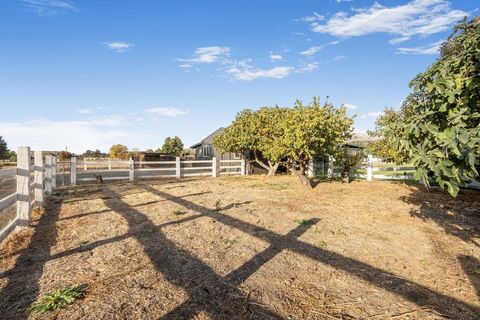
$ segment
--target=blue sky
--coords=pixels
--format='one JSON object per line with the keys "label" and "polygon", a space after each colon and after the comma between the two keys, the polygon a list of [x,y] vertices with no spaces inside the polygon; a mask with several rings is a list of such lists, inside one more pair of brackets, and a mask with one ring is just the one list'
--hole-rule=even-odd
{"label": "blue sky", "polygon": [[261,0],[216,1],[140,0],[9,0],[0,2],[0,135],[5,137],[12,149],[20,145],[28,145],[36,149],[66,149],[77,152],[98,148],[106,152],[112,143],[124,143],[130,148],[156,148],[161,146],[165,137],[177,135],[189,146],[219,127],[228,125],[240,109],[274,105],[291,106],[296,99],[310,101],[313,96],[327,97],[336,105],[347,104],[351,114],[357,114],[355,129],[362,132],[373,127],[376,116],[387,106],[398,107],[409,92],[408,83],[417,73],[422,71],[436,59],[439,45],[451,33],[451,26],[463,17],[478,14],[476,1],[418,0]]}

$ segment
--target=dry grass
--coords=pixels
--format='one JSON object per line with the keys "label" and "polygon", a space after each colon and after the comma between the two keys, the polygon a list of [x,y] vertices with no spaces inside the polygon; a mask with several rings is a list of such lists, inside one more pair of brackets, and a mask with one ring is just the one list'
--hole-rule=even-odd
{"label": "dry grass", "polygon": [[[427,191],[403,184],[384,182],[322,183],[312,190],[304,190],[293,177],[248,177],[167,181],[145,181],[132,184],[108,184],[101,186],[80,186],[58,195],[58,200],[50,203],[45,214],[37,216],[33,227],[16,234],[2,244],[0,260],[0,308],[3,319],[36,318],[47,319],[251,319],[283,318],[300,319],[475,319],[480,313],[479,291],[480,245],[480,198],[477,192],[465,192],[455,199],[440,191]],[[36,300],[48,293],[78,283],[90,285],[86,297],[58,311],[39,315],[26,311]]]}

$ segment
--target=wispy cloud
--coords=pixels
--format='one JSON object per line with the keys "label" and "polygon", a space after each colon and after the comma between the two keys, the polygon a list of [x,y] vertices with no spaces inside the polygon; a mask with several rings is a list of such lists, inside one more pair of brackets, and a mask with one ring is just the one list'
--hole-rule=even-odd
{"label": "wispy cloud", "polygon": [[465,11],[453,9],[448,1],[444,0],[414,0],[402,5],[388,7],[377,3],[368,8],[352,9],[353,13],[340,12],[336,14],[323,24],[316,21],[310,23],[312,30],[319,33],[327,33],[335,36],[344,37],[362,36],[375,33],[386,33],[398,36],[394,41],[405,41],[415,35],[425,36],[448,30],[452,25],[469,14]]}
{"label": "wispy cloud", "polygon": [[300,52],[300,54],[306,56],[310,56],[314,55],[325,47],[335,45],[339,43],[338,39],[337,41],[333,41],[325,44],[323,45],[310,47],[310,48],[304,51]]}
{"label": "wispy cloud", "polygon": [[188,111],[184,110],[181,110],[177,108],[171,107],[157,107],[144,110],[148,113],[154,114],[159,117],[164,117],[175,118],[184,115],[188,114]]}
{"label": "wispy cloud", "polygon": [[319,62],[314,62],[310,63],[307,63],[303,65],[299,66],[301,67],[296,68],[296,72],[299,73],[307,73],[315,71],[319,66]]}
{"label": "wispy cloud", "polygon": [[61,13],[67,11],[77,11],[77,9],[72,2],[64,0],[21,0],[24,4],[34,12],[39,15],[44,16],[49,16]]}
{"label": "wispy cloud", "polygon": [[115,42],[104,42],[104,44],[107,48],[115,51],[120,53],[125,51],[133,47],[133,44],[132,44],[125,42],[113,41]]}
{"label": "wispy cloud", "polygon": [[274,78],[279,79],[283,78],[287,76],[294,71],[293,67],[282,66],[280,67],[275,67],[268,69],[262,69],[250,67],[238,68],[240,67],[233,67],[226,70],[227,73],[232,76],[233,79],[236,80],[250,81],[262,78]]}
{"label": "wispy cloud", "polygon": [[227,57],[230,53],[230,47],[211,46],[209,47],[201,47],[196,49],[193,56],[190,58],[185,59],[183,58],[179,58],[176,60],[183,62],[187,62],[182,65],[187,65],[204,63],[208,63],[208,64],[216,62]]}
{"label": "wispy cloud", "polygon": [[79,109],[77,112],[81,114],[90,114],[94,113],[94,109],[90,108],[82,108],[84,109]]}
{"label": "wispy cloud", "polygon": [[346,103],[346,104],[343,105],[348,109],[346,110],[355,110],[359,108],[357,105],[351,104]]}
{"label": "wispy cloud", "polygon": [[403,48],[397,48],[397,53],[403,54],[422,55],[427,55],[438,54],[440,50],[441,46],[444,41],[439,41],[426,46],[415,47]]}
{"label": "wispy cloud", "polygon": [[343,55],[337,55],[332,59],[335,61],[339,61],[347,59],[347,57]]}
{"label": "wispy cloud", "polygon": [[324,20],[325,18],[325,16],[321,15],[316,12],[313,12],[313,15],[309,16],[302,17],[300,20],[308,23],[311,23]]}
{"label": "wispy cloud", "polygon": [[[67,146],[69,151],[80,153],[88,149],[98,149],[107,151],[112,144],[119,143],[126,144],[131,146],[135,145],[140,141],[146,144],[153,144],[159,136],[148,133],[142,133],[137,130],[122,128],[115,126],[105,126],[104,122],[87,120],[81,121],[55,121],[39,118],[20,122],[0,122],[0,126],[2,129],[2,134],[8,138],[8,142],[13,148],[23,145],[28,145],[35,150],[64,150]],[[62,134],[52,134],[52,132],[57,132]]]}
{"label": "wispy cloud", "polygon": [[284,58],[283,59],[282,55],[278,54],[275,54],[271,53],[269,57],[272,62],[282,61]]}

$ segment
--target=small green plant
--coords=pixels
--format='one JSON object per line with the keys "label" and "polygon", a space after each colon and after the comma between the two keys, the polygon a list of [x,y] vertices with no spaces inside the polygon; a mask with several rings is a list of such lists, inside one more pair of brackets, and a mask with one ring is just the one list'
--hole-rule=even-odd
{"label": "small green plant", "polygon": [[339,228],[340,229],[335,230],[331,230],[331,233],[334,235],[341,235],[346,236],[346,234],[343,230]]}
{"label": "small green plant", "polygon": [[480,275],[480,266],[478,267],[477,267],[473,269],[472,268],[472,273],[478,275]]}
{"label": "small green plant", "polygon": [[62,289],[58,289],[54,292],[46,295],[32,305],[31,310],[32,311],[40,313],[44,313],[48,311],[52,311],[60,309],[72,303],[77,299],[82,298],[85,296],[88,285],[84,284],[79,285],[73,285],[67,288]]}
{"label": "small green plant", "polygon": [[421,259],[423,260],[420,260],[420,264],[425,268],[428,268],[431,264],[431,262],[425,259]]}
{"label": "small green plant", "polygon": [[87,245],[88,243],[89,245],[89,241],[81,241],[76,245],[79,247],[83,247]]}
{"label": "small green plant", "polygon": [[181,210],[177,209],[179,210],[174,210],[173,213],[174,215],[178,216],[186,214],[186,211]]}
{"label": "small green plant", "polygon": [[223,243],[228,246],[230,246],[236,243],[238,241],[234,239],[223,238],[221,241]]}
{"label": "small green plant", "polygon": [[222,207],[221,206],[221,199],[217,199],[215,203],[215,210],[217,211],[221,211]]}
{"label": "small green plant", "polygon": [[298,219],[294,221],[300,225],[309,225],[314,224],[315,221],[312,219]]}
{"label": "small green plant", "polygon": [[327,243],[326,242],[322,240],[323,241],[318,241],[316,244],[316,246],[321,248],[325,248],[327,247]]}

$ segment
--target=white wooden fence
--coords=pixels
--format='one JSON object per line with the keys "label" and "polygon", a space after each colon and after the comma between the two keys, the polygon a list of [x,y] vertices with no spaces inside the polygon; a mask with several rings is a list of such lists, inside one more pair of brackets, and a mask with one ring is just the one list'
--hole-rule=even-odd
{"label": "white wooden fence", "polygon": [[136,161],[132,160],[124,161],[78,161],[75,157],[68,161],[62,161],[58,162],[59,171],[57,175],[58,183],[62,185],[75,185],[82,182],[87,182],[96,181],[100,175],[104,181],[113,180],[133,180],[149,178],[181,178],[203,176],[209,176],[216,177],[220,175],[245,175],[245,160],[218,160],[214,158],[211,160],[182,160],[178,157],[173,161]]}
{"label": "white wooden fence", "polygon": [[0,242],[17,228],[31,225],[31,210],[36,206],[43,206],[46,199],[51,196],[57,185],[75,185],[79,183],[97,180],[97,176],[102,176],[102,180],[135,180],[145,178],[152,178],[163,177],[180,179],[185,177],[231,175],[245,175],[245,160],[218,160],[214,158],[210,160],[192,160],[182,161],[179,157],[174,161],[159,161],[147,162],[128,160],[130,161],[79,161],[74,157],[69,161],[57,161],[56,157],[47,152],[37,151],[31,152],[30,147],[19,147],[17,155],[17,167],[0,171],[0,180],[11,179],[16,179],[16,189],[6,196],[0,199],[0,219],[6,210],[16,204],[16,215],[5,225],[0,225]]}
{"label": "white wooden fence", "polygon": [[51,196],[52,192],[56,188],[55,166],[56,158],[52,155],[45,154],[41,151],[34,151],[32,164],[32,154],[29,147],[19,147],[17,154],[17,167],[0,171],[0,179],[16,178],[16,190],[0,200],[0,215],[5,213],[5,210],[16,204],[16,215],[5,225],[0,227],[0,242],[10,233],[18,227],[29,226],[31,222],[31,218],[32,208],[36,206],[42,206],[45,200],[45,196]]}

